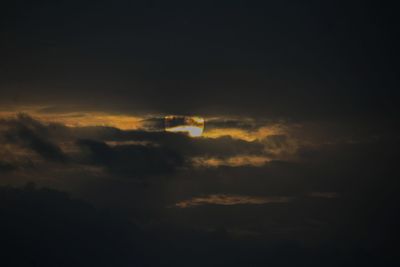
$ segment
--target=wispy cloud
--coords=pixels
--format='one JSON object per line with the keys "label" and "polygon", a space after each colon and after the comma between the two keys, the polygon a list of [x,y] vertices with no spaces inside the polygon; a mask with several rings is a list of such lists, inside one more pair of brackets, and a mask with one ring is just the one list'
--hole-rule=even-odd
{"label": "wispy cloud", "polygon": [[252,166],[257,167],[265,165],[270,160],[268,157],[261,155],[237,155],[239,156],[234,156],[226,158],[210,157],[197,157],[193,159],[194,166],[199,167],[212,167],[227,166],[231,167],[248,166]]}
{"label": "wispy cloud", "polygon": [[204,205],[222,205],[226,206],[233,205],[259,205],[277,203],[287,203],[291,201],[291,197],[284,196],[264,197],[256,196],[236,195],[216,194],[212,194],[206,196],[196,197],[186,200],[181,201],[175,204],[175,207],[182,208],[186,208]]}

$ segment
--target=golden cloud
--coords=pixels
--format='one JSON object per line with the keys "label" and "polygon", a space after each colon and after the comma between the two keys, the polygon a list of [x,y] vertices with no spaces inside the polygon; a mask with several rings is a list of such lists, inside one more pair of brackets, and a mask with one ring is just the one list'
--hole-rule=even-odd
{"label": "golden cloud", "polygon": [[179,116],[169,115],[171,116],[166,116],[164,120],[165,122],[165,131],[170,132],[178,132],[187,133],[189,136],[194,137],[199,137],[202,135],[204,127],[204,119],[200,117],[192,116]]}
{"label": "golden cloud", "polygon": [[211,167],[228,166],[233,167],[246,166],[250,166],[259,167],[264,165],[270,160],[269,158],[265,156],[245,155],[238,155],[240,156],[235,156],[226,158],[206,157],[208,158],[202,157],[197,157],[192,159],[194,166],[199,167]]}
{"label": "golden cloud", "polygon": [[186,208],[203,205],[252,205],[257,205],[277,203],[287,203],[292,199],[289,197],[285,197],[281,196],[275,197],[263,197],[251,196],[237,195],[215,194],[202,197],[195,197],[191,199],[181,201],[175,204],[175,207],[182,208]]}
{"label": "golden cloud", "polygon": [[59,123],[69,127],[76,127],[99,126],[113,127],[118,128],[124,130],[139,129],[142,125],[142,120],[145,118],[136,116],[120,114],[109,114],[101,112],[77,112],[59,113],[55,113],[43,114],[42,112],[38,112],[34,109],[22,109],[19,111],[0,111],[0,118],[14,118],[20,113],[26,113],[30,116],[44,123]]}
{"label": "golden cloud", "polygon": [[270,126],[266,126],[259,128],[255,130],[247,130],[239,128],[219,128],[208,130],[203,133],[203,136],[209,138],[219,138],[225,136],[229,136],[235,139],[239,139],[250,142],[261,140],[269,136],[282,134],[286,132],[281,125],[272,125]]}

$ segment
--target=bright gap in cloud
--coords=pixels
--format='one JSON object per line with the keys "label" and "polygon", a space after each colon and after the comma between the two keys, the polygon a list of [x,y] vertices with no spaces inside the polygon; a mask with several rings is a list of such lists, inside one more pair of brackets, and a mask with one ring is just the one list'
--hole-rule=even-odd
{"label": "bright gap in cloud", "polygon": [[200,117],[180,116],[170,115],[172,116],[166,116],[165,119],[165,131],[170,132],[181,133],[185,133],[192,137],[199,137],[202,135],[204,128],[204,119]]}

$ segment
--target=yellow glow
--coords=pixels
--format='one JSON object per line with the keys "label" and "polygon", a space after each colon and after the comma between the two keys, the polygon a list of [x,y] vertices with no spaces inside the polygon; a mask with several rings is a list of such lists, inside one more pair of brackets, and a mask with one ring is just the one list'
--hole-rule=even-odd
{"label": "yellow glow", "polygon": [[198,137],[202,136],[204,128],[204,119],[199,117],[174,116],[166,116],[165,119],[165,130],[168,132],[173,132],[178,133],[176,132],[187,133],[189,136],[194,137]]}
{"label": "yellow glow", "polygon": [[102,113],[92,112],[94,113],[74,114],[69,114],[41,115],[36,115],[35,117],[45,122],[55,122],[62,123],[67,126],[72,127],[98,126],[114,127],[125,130],[134,129],[140,128],[142,118],[125,115],[110,115]]}
{"label": "yellow glow", "polygon": [[239,139],[244,140],[250,142],[263,139],[269,136],[274,135],[280,134],[284,131],[280,126],[270,126],[262,127],[257,130],[253,131],[248,131],[238,128],[220,128],[207,131],[204,132],[203,136],[209,138],[217,138],[225,136],[229,136],[235,139]]}
{"label": "yellow glow", "polygon": [[239,156],[235,156],[223,159],[219,158],[209,157],[211,158],[204,158],[200,157],[196,158],[193,159],[194,165],[198,167],[211,167],[228,166],[233,167],[246,166],[250,166],[259,167],[265,165],[270,159],[264,156],[241,155]]}
{"label": "yellow glow", "polygon": [[[127,115],[113,115],[105,113],[97,112],[80,112],[58,113],[43,114],[43,113],[27,110],[21,110],[21,112],[26,112],[30,116],[45,123],[60,123],[66,126],[71,127],[103,126],[112,127],[118,128],[124,130],[137,129],[141,127],[143,118]],[[6,112],[0,111],[0,118],[15,118],[19,112],[11,111],[13,112]]]}
{"label": "yellow glow", "polygon": [[174,127],[166,128],[166,131],[171,132],[184,132],[189,134],[189,136],[194,137],[199,137],[202,135],[203,129],[199,127],[195,126],[176,126],[178,127]]}

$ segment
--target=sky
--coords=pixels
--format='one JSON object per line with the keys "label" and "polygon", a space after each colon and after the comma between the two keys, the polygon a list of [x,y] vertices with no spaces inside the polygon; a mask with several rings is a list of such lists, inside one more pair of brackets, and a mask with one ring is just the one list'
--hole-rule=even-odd
{"label": "sky", "polygon": [[397,157],[400,141],[398,129],[399,99],[399,42],[397,36],[399,22],[395,7],[383,1],[141,1],[39,1],[8,1],[0,5],[0,232],[2,237],[0,264],[7,266],[365,266],[397,266],[399,175]]}

